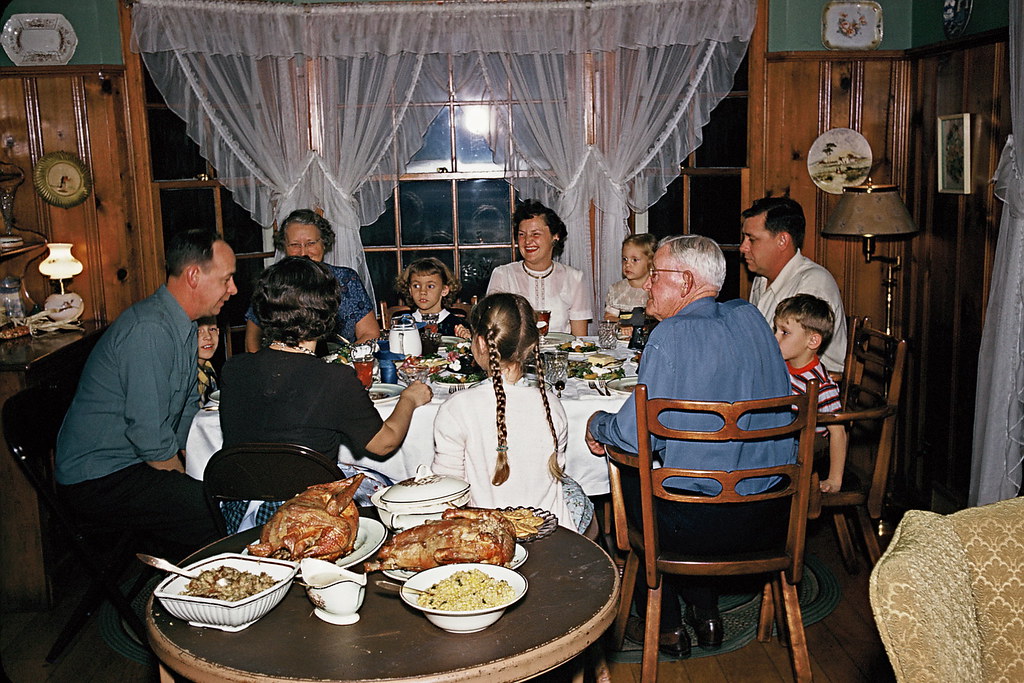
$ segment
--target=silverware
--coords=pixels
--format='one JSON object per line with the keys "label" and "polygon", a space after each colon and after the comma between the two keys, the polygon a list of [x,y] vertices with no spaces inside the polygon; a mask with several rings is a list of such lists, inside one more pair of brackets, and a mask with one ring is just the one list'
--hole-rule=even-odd
{"label": "silverware", "polygon": [[[150,566],[191,579],[195,579],[199,577],[201,572],[194,570],[187,570],[179,567],[164,559],[142,553],[136,553],[136,557],[142,562]],[[226,578],[220,578],[215,582],[219,586],[227,586],[231,582]]]}
{"label": "silverware", "polygon": [[403,589],[415,594],[423,594],[428,591],[417,589],[401,584],[386,580],[380,579],[375,581],[376,585],[391,591],[400,593]]}
{"label": "silverware", "polygon": [[557,393],[557,397],[560,399],[562,395],[562,391],[565,387],[566,384],[564,380],[558,380],[554,383],[554,387]]}

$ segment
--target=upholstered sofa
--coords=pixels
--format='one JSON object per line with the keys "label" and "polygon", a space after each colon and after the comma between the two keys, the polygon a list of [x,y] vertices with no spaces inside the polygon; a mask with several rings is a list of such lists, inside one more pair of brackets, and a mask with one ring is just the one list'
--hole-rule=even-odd
{"label": "upholstered sofa", "polygon": [[907,513],[897,528],[891,543],[873,570],[870,579],[870,601],[881,636],[898,681],[927,682],[1024,681],[1024,498],[1019,498],[961,511],[947,516],[916,510]]}

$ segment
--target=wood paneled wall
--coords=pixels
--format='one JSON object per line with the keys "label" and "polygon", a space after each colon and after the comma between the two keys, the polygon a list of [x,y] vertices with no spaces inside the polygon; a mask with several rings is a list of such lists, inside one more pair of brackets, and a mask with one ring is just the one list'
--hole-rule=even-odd
{"label": "wood paneled wall", "polygon": [[[130,163],[133,152],[126,129],[127,116],[123,71],[120,67],[79,67],[0,68],[0,160],[19,166],[27,177],[15,196],[15,222],[18,227],[39,233],[49,241],[72,242],[75,256],[84,263],[84,270],[69,286],[84,297],[86,309],[83,319],[110,321],[135,301],[150,293],[143,288],[143,260],[139,256],[144,240],[134,221],[135,185]],[[67,210],[44,203],[32,185],[32,170],[40,157],[55,150],[77,154],[89,167],[95,186],[85,202]],[[37,267],[46,252],[45,248],[0,262],[0,276],[12,273],[25,276],[26,289],[34,301],[40,304],[51,291],[51,283],[40,275]],[[25,233],[26,241],[42,239],[37,235]]]}
{"label": "wood paneled wall", "polygon": [[[884,263],[865,263],[860,240],[824,238],[819,234],[839,199],[816,188],[806,170],[807,153],[816,137],[831,128],[850,127],[864,134],[873,151],[872,181],[897,184],[922,232],[907,239],[879,240],[877,253],[901,257],[904,266],[897,274],[894,333],[909,339],[911,352],[894,490],[899,505],[945,509],[965,506],[969,477],[977,355],[1000,209],[988,183],[1009,129],[1006,30],[906,53],[898,51],[768,53],[759,72],[763,85],[763,119],[752,121],[751,196],[788,194],[804,206],[809,224],[803,252],[833,272],[842,290],[847,315],[868,315],[877,327],[884,326]],[[936,115],[970,112],[973,118],[971,195],[938,194],[936,184]]]}

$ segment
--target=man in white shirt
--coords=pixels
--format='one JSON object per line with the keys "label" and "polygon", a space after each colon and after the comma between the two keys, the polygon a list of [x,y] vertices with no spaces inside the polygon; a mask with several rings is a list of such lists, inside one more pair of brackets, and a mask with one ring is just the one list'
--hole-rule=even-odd
{"label": "man in white shirt", "polygon": [[776,307],[783,299],[802,293],[814,295],[829,303],[835,316],[835,325],[830,343],[820,358],[829,372],[842,372],[844,364],[847,342],[846,318],[839,289],[832,274],[825,268],[802,255],[801,251],[805,230],[805,220],[803,210],[797,202],[787,197],[766,197],[755,201],[750,208],[742,212],[743,219],[740,249],[750,272],[755,275],[749,298],[771,325]]}

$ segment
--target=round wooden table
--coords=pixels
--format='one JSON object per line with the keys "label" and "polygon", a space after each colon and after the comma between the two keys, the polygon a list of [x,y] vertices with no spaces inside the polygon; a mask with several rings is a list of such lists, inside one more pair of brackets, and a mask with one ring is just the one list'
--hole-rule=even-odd
{"label": "round wooden table", "polygon": [[[618,572],[605,552],[583,536],[558,528],[551,536],[526,545],[530,556],[518,570],[529,580],[528,594],[494,625],[478,633],[455,635],[438,629],[393,594],[373,584],[383,573],[371,573],[359,622],[351,626],[332,626],[315,617],[302,586],[293,584],[283,601],[262,619],[243,631],[232,633],[192,626],[168,614],[152,596],[147,606],[146,625],[151,647],[165,666],[194,681],[514,681],[533,677],[568,661],[598,639],[613,621],[619,585]],[[228,537],[195,553],[186,563],[222,552],[238,552],[259,533],[255,529]]]}

